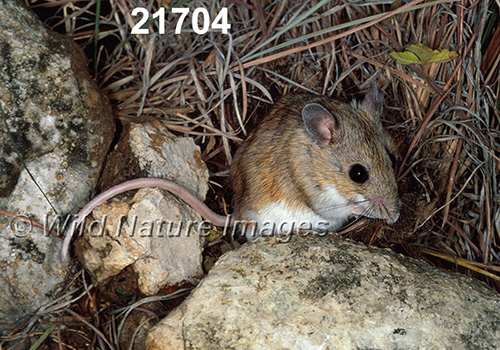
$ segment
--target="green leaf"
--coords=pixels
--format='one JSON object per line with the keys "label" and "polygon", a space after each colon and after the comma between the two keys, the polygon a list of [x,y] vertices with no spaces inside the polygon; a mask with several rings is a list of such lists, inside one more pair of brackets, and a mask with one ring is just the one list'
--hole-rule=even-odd
{"label": "green leaf", "polygon": [[402,53],[396,52],[390,53],[391,56],[396,59],[398,63],[405,64],[420,64],[421,62],[419,58],[413,53],[408,51],[404,51],[406,52],[400,52]]}
{"label": "green leaf", "polygon": [[394,52],[389,54],[396,59],[398,63],[405,64],[420,64],[422,65],[428,63],[446,62],[458,56],[455,52],[446,49],[438,50],[433,50],[420,43],[418,44],[409,46],[404,52],[400,53]]}
{"label": "green leaf", "polygon": [[450,51],[446,49],[442,49],[439,53],[435,54],[428,62],[446,62],[456,57],[458,57],[458,54],[452,51]]}

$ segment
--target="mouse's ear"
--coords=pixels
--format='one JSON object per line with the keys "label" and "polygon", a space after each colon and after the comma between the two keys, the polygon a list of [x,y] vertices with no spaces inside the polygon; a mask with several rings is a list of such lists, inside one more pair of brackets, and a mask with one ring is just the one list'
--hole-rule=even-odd
{"label": "mouse's ear", "polygon": [[321,147],[338,144],[342,142],[341,136],[340,127],[337,119],[325,108],[321,105],[316,103],[312,103],[306,105],[302,110],[302,116],[307,132],[316,140],[317,140]]}
{"label": "mouse's ear", "polygon": [[371,116],[378,118],[381,116],[383,107],[384,96],[384,92],[379,89],[376,84],[372,81],[368,89],[364,99],[360,104],[360,108]]}

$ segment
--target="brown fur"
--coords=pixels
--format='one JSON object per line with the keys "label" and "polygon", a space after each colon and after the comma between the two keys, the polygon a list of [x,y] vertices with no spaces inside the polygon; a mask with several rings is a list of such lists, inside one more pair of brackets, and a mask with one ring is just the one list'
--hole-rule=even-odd
{"label": "brown fur", "polygon": [[[392,148],[392,144],[383,128],[370,100],[357,103],[347,104],[327,97],[301,93],[287,95],[277,102],[259,125],[241,146],[235,156],[231,170],[232,180],[235,197],[235,207],[234,218],[239,219],[247,219],[244,212],[251,211],[255,212],[274,202],[285,200],[288,207],[292,209],[311,208],[315,197],[321,192],[325,185],[334,185],[343,196],[349,198],[357,194],[361,194],[370,199],[377,195],[385,199],[391,208],[398,211],[397,189],[391,162],[388,151]],[[339,123],[340,143],[323,147],[307,132],[302,117],[302,109],[309,103],[318,103],[327,109]],[[369,172],[369,180],[363,184],[357,184],[350,179],[348,173],[351,166],[357,163],[362,164]]]}

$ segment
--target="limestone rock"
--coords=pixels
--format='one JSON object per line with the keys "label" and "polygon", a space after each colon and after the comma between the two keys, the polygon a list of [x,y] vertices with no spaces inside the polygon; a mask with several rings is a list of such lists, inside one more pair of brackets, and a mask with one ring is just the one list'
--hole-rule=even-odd
{"label": "limestone rock", "polygon": [[426,263],[384,250],[332,237],[295,237],[288,243],[282,243],[275,238],[267,239],[263,237],[223,256],[186,301],[151,330],[148,335],[147,346],[148,350],[169,349],[406,349],[496,349],[500,343],[500,296],[485,285],[465,276],[435,269]]}
{"label": "limestone rock", "polygon": [[[123,199],[118,198],[95,209],[92,216],[86,223],[82,230],[84,240],[75,241],[75,251],[95,284],[101,284],[111,277],[116,275],[126,267],[131,266],[138,275],[139,288],[145,295],[154,295],[162,288],[168,285],[174,285],[184,281],[192,281],[203,272],[201,267],[203,238],[198,224],[188,225],[195,222],[202,223],[201,217],[189,206],[168,192],[155,189],[140,189],[131,201],[130,207]],[[208,189],[208,171],[201,159],[199,149],[190,138],[173,138],[156,120],[139,124],[130,123],[122,135],[115,152],[109,156],[108,164],[104,172],[104,179],[114,184],[119,177],[121,183],[126,178],[121,178],[128,168],[128,172],[148,177],[161,177],[173,180],[183,185],[203,200]]]}
{"label": "limestone rock", "polygon": [[[81,49],[69,38],[50,31],[19,1],[3,1],[0,7],[0,101],[10,133],[9,134],[2,118],[0,132],[0,208],[42,223],[60,223],[59,234],[63,233],[62,225],[67,215],[74,212],[88,200],[89,194],[95,185],[114,133],[114,125],[111,107],[105,96],[101,94],[88,73],[87,61]],[[29,316],[52,299],[53,292],[63,280],[66,272],[60,260],[60,239],[16,220],[0,215],[0,323],[12,323]],[[26,170],[16,151],[17,146],[27,167],[35,179],[38,187]]]}

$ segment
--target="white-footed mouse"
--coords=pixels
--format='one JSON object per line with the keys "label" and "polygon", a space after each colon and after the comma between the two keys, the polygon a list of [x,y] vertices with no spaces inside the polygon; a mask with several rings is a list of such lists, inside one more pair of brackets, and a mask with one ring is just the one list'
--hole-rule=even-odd
{"label": "white-footed mouse", "polygon": [[66,258],[72,236],[76,228],[94,208],[116,195],[129,190],[147,187],[156,187],[168,190],[178,196],[200,213],[202,217],[217,226],[234,225],[243,222],[255,222],[244,233],[247,239],[252,239],[264,232],[270,234],[296,228],[307,229],[321,232],[338,230],[350,217],[359,216],[382,219],[393,224],[399,217],[400,203],[397,196],[397,187],[390,155],[393,146],[380,121],[384,93],[372,82],[363,101],[347,104],[328,97],[301,93],[287,95],[274,105],[268,114],[238,149],[231,167],[231,177],[234,193],[234,212],[232,218],[216,214],[185,188],[172,181],[155,178],[143,178],[127,181],[111,188],[96,197],[83,208],[70,226],[62,247],[62,258]]}

